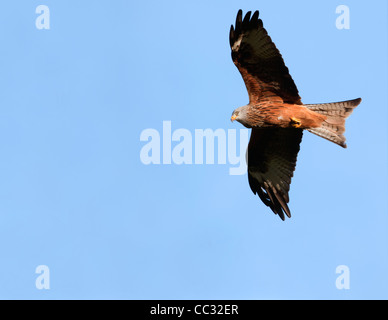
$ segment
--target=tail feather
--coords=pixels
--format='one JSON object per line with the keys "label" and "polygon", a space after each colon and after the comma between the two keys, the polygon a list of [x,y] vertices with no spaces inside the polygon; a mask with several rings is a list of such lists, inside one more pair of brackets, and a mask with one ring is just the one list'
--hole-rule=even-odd
{"label": "tail feather", "polygon": [[319,104],[303,105],[313,111],[326,116],[327,117],[322,123],[320,127],[308,129],[308,131],[328,140],[333,142],[345,148],[347,147],[345,141],[347,140],[343,134],[345,131],[345,120],[361,102],[361,98],[352,100],[332,103]]}

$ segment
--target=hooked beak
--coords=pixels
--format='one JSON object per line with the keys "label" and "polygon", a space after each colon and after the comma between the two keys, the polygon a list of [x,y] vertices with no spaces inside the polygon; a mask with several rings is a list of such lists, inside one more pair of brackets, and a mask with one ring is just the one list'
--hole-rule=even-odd
{"label": "hooked beak", "polygon": [[231,119],[232,123],[235,119],[236,121],[237,116],[236,118],[236,115],[232,115]]}

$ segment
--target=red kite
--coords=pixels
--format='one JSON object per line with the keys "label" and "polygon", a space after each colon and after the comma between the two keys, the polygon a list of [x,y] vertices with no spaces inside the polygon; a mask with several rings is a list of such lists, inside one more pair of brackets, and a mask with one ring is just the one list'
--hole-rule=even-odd
{"label": "red kite", "polygon": [[280,53],[263,27],[262,21],[259,17],[259,12],[255,11],[253,15],[249,12],[243,17],[240,9],[237,15],[235,28],[231,25],[230,34],[230,43],[233,61],[240,72],[245,83],[249,97],[249,104],[234,110],[231,120],[236,120],[248,128],[252,128],[247,154],[248,174],[249,184],[254,194],[258,194],[263,203],[271,208],[284,221],[285,215],[292,217],[288,206],[289,198],[288,194],[302,138],[303,130],[307,130],[319,136],[346,148],[344,133],[345,129],[345,120],[360,103],[361,99],[333,103],[317,104],[302,104],[296,85],[291,77]]}

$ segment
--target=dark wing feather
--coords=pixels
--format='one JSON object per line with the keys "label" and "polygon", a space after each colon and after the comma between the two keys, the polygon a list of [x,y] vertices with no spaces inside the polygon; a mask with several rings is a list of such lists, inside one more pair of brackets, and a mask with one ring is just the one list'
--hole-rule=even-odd
{"label": "dark wing feather", "polygon": [[279,215],[282,220],[285,220],[284,212],[288,217],[292,217],[287,204],[289,201],[288,193],[290,188],[291,180],[296,165],[297,157],[300,147],[300,143],[302,139],[303,130],[290,128],[267,128],[263,129],[255,128],[252,131],[250,141],[248,147],[248,177],[250,186],[254,194],[258,194],[263,203],[271,208],[274,213]]}
{"label": "dark wing feather", "polygon": [[259,12],[255,11],[251,18],[251,12],[248,12],[242,20],[242,10],[239,10],[236,20],[235,29],[232,24],[230,31],[230,44],[232,51],[232,59],[242,75],[248,91],[250,102],[254,102],[260,100],[267,100],[272,101],[277,100],[281,102],[297,104],[301,104],[301,100],[296,86],[287,68],[279,51],[263,27],[262,21],[259,17]]}

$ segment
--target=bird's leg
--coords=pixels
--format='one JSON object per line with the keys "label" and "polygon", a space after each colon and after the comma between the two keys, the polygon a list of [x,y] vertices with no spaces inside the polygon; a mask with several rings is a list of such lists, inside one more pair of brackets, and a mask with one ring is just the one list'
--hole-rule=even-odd
{"label": "bird's leg", "polygon": [[291,126],[295,128],[299,128],[301,125],[301,121],[298,119],[294,117],[292,117],[290,122]]}

